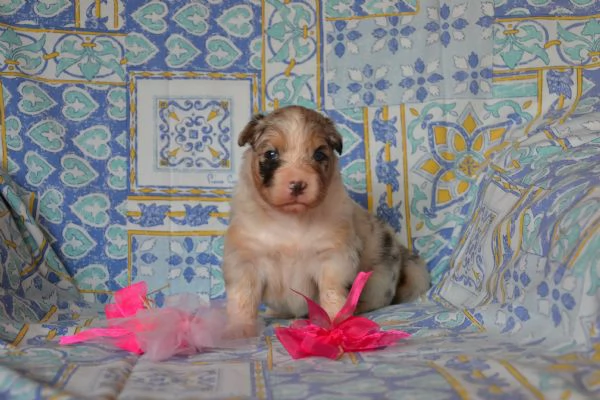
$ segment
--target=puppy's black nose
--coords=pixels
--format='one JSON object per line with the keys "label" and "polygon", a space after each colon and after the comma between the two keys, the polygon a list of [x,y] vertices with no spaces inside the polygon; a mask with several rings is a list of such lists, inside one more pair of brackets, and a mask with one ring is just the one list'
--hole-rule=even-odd
{"label": "puppy's black nose", "polygon": [[289,184],[289,189],[292,195],[294,196],[298,196],[302,194],[306,188],[307,186],[306,182],[302,181],[291,181]]}

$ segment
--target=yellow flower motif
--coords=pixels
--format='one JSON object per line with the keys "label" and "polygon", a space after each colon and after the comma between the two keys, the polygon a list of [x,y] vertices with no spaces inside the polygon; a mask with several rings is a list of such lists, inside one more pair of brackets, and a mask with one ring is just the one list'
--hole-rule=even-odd
{"label": "yellow flower motif", "polygon": [[483,163],[508,144],[502,141],[509,125],[508,121],[487,126],[483,125],[473,110],[468,108],[458,122],[438,121],[431,122],[428,126],[428,134],[431,153],[417,166],[418,170],[434,183],[432,208],[444,208],[462,199],[469,190],[477,176]]}

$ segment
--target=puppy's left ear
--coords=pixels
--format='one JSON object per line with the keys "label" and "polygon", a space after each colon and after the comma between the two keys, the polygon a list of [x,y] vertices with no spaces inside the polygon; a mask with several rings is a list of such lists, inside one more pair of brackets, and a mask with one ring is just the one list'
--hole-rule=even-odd
{"label": "puppy's left ear", "polygon": [[325,118],[325,138],[328,143],[340,156],[343,150],[343,139],[341,135],[338,131],[336,127],[334,122],[329,118]]}
{"label": "puppy's left ear", "polygon": [[264,119],[265,115],[259,113],[255,114],[245,127],[240,134],[238,138],[238,145],[241,147],[249,143],[253,146],[256,140],[261,133],[260,124],[261,120]]}

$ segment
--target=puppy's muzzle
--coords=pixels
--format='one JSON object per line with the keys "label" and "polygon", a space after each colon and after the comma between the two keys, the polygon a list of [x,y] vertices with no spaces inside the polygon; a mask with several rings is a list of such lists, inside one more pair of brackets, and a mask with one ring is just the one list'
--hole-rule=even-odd
{"label": "puppy's muzzle", "polygon": [[307,183],[303,181],[291,181],[288,186],[291,195],[295,197],[302,195],[305,190],[307,186]]}

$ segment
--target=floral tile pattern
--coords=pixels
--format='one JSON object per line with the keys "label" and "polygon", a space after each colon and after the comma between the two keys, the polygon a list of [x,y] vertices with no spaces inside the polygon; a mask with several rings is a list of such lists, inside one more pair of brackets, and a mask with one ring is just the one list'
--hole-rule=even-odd
{"label": "floral tile pattern", "polygon": [[204,98],[192,99],[188,98],[174,99],[158,99],[157,115],[158,129],[156,164],[156,169],[191,170],[205,171],[227,169],[231,166],[232,140],[232,133],[229,108],[231,99],[221,98]]}
{"label": "floral tile pattern", "polygon": [[[358,399],[383,397],[429,399],[599,398],[600,312],[598,308],[600,177],[600,55],[598,47],[600,3],[590,0],[504,0],[456,1],[412,0],[319,0],[183,1],[9,0],[0,4],[0,398],[163,398],[168,397]],[[343,180],[352,198],[390,224],[401,241],[424,257],[433,277],[433,289],[417,303],[387,307],[367,315],[385,327],[407,330],[413,338],[397,346],[373,352],[345,355],[337,361],[317,359],[291,360],[272,329],[290,322],[270,320],[254,345],[208,352],[159,364],[97,344],[61,347],[57,338],[95,325],[115,291],[133,282],[146,281],[157,305],[172,295],[190,291],[209,301],[226,297],[221,261],[231,193],[239,169],[241,153],[236,137],[253,113],[273,110],[292,103],[318,109],[334,120],[345,142],[340,161]]]}
{"label": "floral tile pattern", "polygon": [[[493,3],[482,2],[444,3],[424,0],[419,2],[419,13],[401,13],[402,3],[395,3],[399,13],[354,14],[344,17],[325,17],[324,34],[324,70],[326,89],[326,106],[332,108],[364,106],[395,105],[402,103],[422,103],[427,100],[458,98],[491,98],[491,71],[493,55],[493,45],[491,32],[487,31],[482,35],[479,21],[493,15]],[[336,10],[347,9],[335,4]],[[349,6],[353,11],[356,6]]]}
{"label": "floral tile pattern", "polygon": [[132,73],[130,84],[134,89],[130,110],[130,119],[135,132],[132,143],[134,151],[130,153],[130,191],[137,194],[203,195],[209,197],[222,197],[236,182],[242,152],[233,136],[235,132],[240,132],[258,107],[258,99],[255,90],[257,78],[255,74],[235,73],[222,73],[215,75],[195,71],[186,73],[159,72],[155,73],[136,72]]}
{"label": "floral tile pattern", "polygon": [[261,108],[267,110],[272,110],[285,105],[296,104],[313,108],[319,108],[323,105],[322,98],[322,86],[319,61],[322,57],[321,17],[323,7],[320,1],[311,1],[287,2],[280,0],[267,0],[263,2],[262,39],[254,48],[253,65],[262,70],[261,96],[262,100]]}
{"label": "floral tile pattern", "polygon": [[37,31],[30,32],[27,28],[9,26],[3,28],[0,34],[0,41],[2,45],[1,56],[4,61],[0,69],[7,76],[43,76],[49,79],[95,81],[114,84],[125,80],[126,69],[123,62],[126,55],[124,36],[110,32],[102,33],[90,32],[84,36],[68,31],[61,33],[51,32],[41,33]]}
{"label": "floral tile pattern", "polygon": [[345,19],[355,17],[365,17],[384,14],[389,15],[399,15],[414,14],[418,11],[420,0],[406,0],[386,2],[372,1],[348,0],[329,0],[325,2],[325,17],[331,19]]}
{"label": "floral tile pattern", "polygon": [[[155,292],[157,303],[161,304],[166,294],[177,293],[196,292],[206,301],[210,300],[211,288],[211,276],[212,270],[219,267],[221,262],[220,256],[222,244],[222,237],[180,236],[157,236],[158,232],[154,232],[150,235],[132,235],[131,241],[133,250],[132,254],[131,277],[132,283],[142,281],[147,282],[149,292]],[[159,286],[168,281],[168,288]]]}

